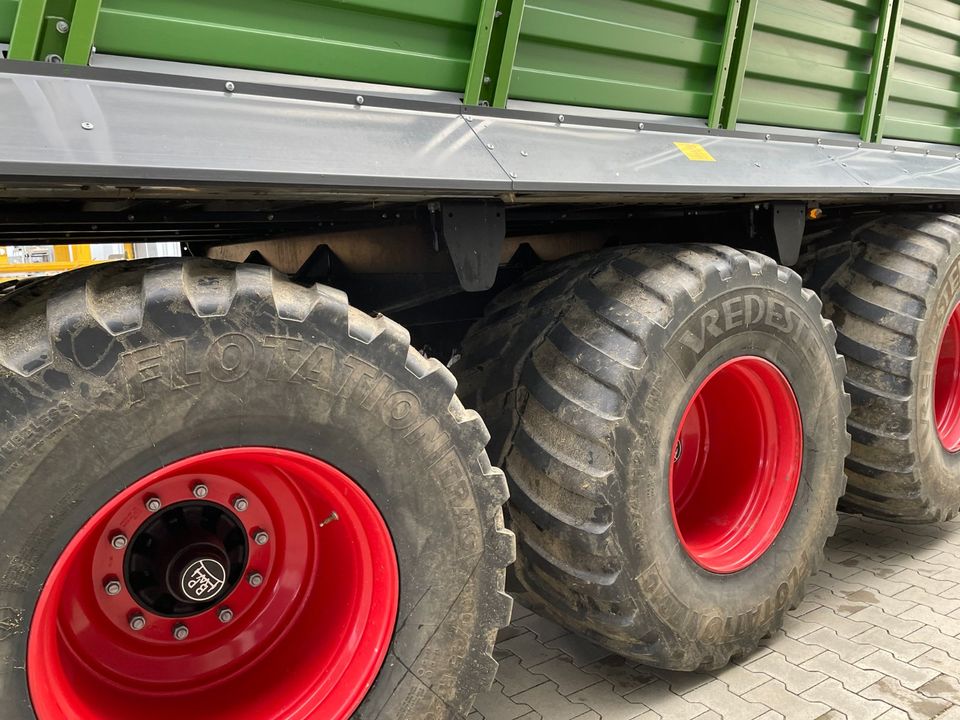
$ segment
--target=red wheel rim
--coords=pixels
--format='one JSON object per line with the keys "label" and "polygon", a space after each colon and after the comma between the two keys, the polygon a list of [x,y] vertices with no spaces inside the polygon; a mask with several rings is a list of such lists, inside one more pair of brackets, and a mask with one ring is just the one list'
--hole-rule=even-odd
{"label": "red wheel rim", "polygon": [[673,522],[680,541],[689,556],[703,568],[716,573],[732,573],[746,568],[767,550],[781,530],[793,504],[799,482],[802,458],[802,431],[800,413],[796,398],[784,374],[765,358],[745,356],[728,361],[711,372],[700,385],[683,413],[676,436],[669,480]]}
{"label": "red wheel rim", "polygon": [[[201,717],[207,720],[338,720],[350,717],[368,691],[385,659],[398,609],[399,578],[396,556],[387,526],[371,499],[346,475],[318,459],[291,451],[262,448],[236,448],[205,453],[175,463],[135,483],[104,506],[74,536],[54,566],[38,600],[28,642],[27,678],[38,720],[164,720]],[[176,638],[180,625],[188,627],[187,637]],[[206,597],[205,604],[189,605],[197,597]],[[174,553],[178,542],[188,549]]]}
{"label": "red wheel rim", "polygon": [[939,345],[934,386],[934,411],[937,430],[941,443],[948,452],[954,453],[960,450],[960,306],[956,306],[951,313]]}

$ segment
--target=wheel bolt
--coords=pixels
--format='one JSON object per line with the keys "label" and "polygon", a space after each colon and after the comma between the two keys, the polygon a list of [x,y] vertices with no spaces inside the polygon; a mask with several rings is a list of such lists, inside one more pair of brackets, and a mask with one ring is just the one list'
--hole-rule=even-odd
{"label": "wheel bolt", "polygon": [[110,578],[105,581],[104,585],[104,589],[107,595],[111,596],[115,596],[119,595],[122,589],[121,583],[115,578]]}
{"label": "wheel bolt", "polygon": [[266,544],[269,540],[269,536],[267,532],[263,530],[255,530],[253,537],[254,541],[256,544],[261,546]]}
{"label": "wheel bolt", "polygon": [[126,536],[121,533],[117,533],[112,536],[111,541],[111,546],[115,549],[120,550],[124,548],[127,544],[127,540]]}
{"label": "wheel bolt", "polygon": [[259,572],[254,572],[248,575],[248,583],[253,587],[257,587],[261,585],[263,581],[263,577]]}
{"label": "wheel bolt", "polygon": [[129,619],[129,626],[133,631],[138,632],[142,630],[146,627],[146,620],[142,614],[138,613],[133,613]]}
{"label": "wheel bolt", "polygon": [[189,630],[187,626],[181,623],[174,626],[172,633],[175,640],[181,641],[186,639],[189,634]]}
{"label": "wheel bolt", "polygon": [[249,502],[244,496],[238,496],[233,499],[233,505],[234,509],[238,512],[243,512],[247,510],[249,506]]}
{"label": "wheel bolt", "polygon": [[148,498],[145,502],[145,506],[147,510],[151,512],[155,512],[159,511],[162,506],[162,501],[157,497],[153,496]]}
{"label": "wheel bolt", "polygon": [[233,619],[234,615],[233,611],[229,608],[225,607],[221,608],[218,614],[218,618],[220,622],[225,624],[228,623]]}
{"label": "wheel bolt", "polygon": [[196,483],[193,488],[193,492],[194,496],[200,499],[206,498],[209,492],[208,488],[205,484],[201,483]]}

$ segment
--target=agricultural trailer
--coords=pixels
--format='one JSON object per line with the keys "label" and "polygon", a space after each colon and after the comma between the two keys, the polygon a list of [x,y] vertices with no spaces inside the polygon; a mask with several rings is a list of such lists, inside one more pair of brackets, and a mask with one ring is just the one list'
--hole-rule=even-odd
{"label": "agricultural trailer", "polygon": [[717,668],[752,651],[800,600],[842,509],[906,523],[951,518],[960,507],[960,52],[960,3],[949,0],[125,0],[0,0],[0,241],[5,245],[179,242],[185,257],[118,262],[0,285],[0,706],[4,720],[461,718],[495,676],[494,639],[511,615],[508,580],[538,612],[615,653],[664,669]]}

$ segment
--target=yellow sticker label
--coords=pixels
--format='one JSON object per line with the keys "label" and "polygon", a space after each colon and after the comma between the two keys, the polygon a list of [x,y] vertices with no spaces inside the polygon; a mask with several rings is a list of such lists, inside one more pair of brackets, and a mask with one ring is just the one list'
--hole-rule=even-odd
{"label": "yellow sticker label", "polygon": [[688,159],[693,161],[710,162],[715,162],[715,158],[701,145],[696,143],[674,142],[674,144],[683,154]]}

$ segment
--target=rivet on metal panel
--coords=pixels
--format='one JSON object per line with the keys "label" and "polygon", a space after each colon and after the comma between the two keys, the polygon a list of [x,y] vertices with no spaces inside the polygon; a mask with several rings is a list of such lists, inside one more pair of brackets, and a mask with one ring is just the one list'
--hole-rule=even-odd
{"label": "rivet on metal panel", "polygon": [[94,124],[91,122],[85,121],[81,123],[81,128],[85,130],[91,130],[94,128]]}
{"label": "rivet on metal panel", "polygon": [[468,123],[469,123],[473,121],[473,117],[470,115],[464,116],[464,118]]}
{"label": "rivet on metal panel", "polygon": [[69,31],[69,27],[70,27],[68,22],[64,20],[58,20],[55,25],[56,31],[61,34],[65,34]]}
{"label": "rivet on metal panel", "polygon": [[764,140],[767,141],[768,141],[771,139],[771,135],[769,134],[765,134],[764,136]]}
{"label": "rivet on metal panel", "polygon": [[365,101],[364,97],[362,95],[358,95],[356,98],[356,104],[359,105],[363,105]]}
{"label": "rivet on metal panel", "polygon": [[564,114],[563,116],[561,113],[558,117],[558,122],[563,123],[565,120]]}
{"label": "rivet on metal panel", "polygon": [[642,122],[638,124],[638,130],[643,130],[645,126]]}
{"label": "rivet on metal panel", "polygon": [[491,80],[491,76],[484,76],[482,81],[484,85],[486,85],[490,84]]}
{"label": "rivet on metal panel", "polygon": [[232,93],[235,89],[235,84],[231,81],[227,81],[224,86],[226,91]]}
{"label": "rivet on metal panel", "polygon": [[753,165],[758,168],[762,167],[760,166],[762,165],[758,162],[754,162]]}
{"label": "rivet on metal panel", "polygon": [[54,63],[62,63],[63,59],[60,55],[51,53],[45,56],[45,62]]}
{"label": "rivet on metal panel", "polygon": [[817,138],[817,145],[820,146],[822,145],[822,140],[821,138]]}
{"label": "rivet on metal panel", "polygon": [[528,157],[528,152],[524,150],[521,150],[520,153],[522,157]]}
{"label": "rivet on metal panel", "polygon": [[515,178],[517,177],[517,173],[515,172],[510,172],[510,174],[511,178]]}
{"label": "rivet on metal panel", "polygon": [[899,146],[894,146],[893,148],[893,152],[895,152],[899,151]]}
{"label": "rivet on metal panel", "polygon": [[857,146],[858,148],[862,148],[863,146],[863,145],[862,141],[858,141]]}
{"label": "rivet on metal panel", "polygon": [[487,146],[488,149],[494,149],[494,145],[492,143],[488,143]]}

